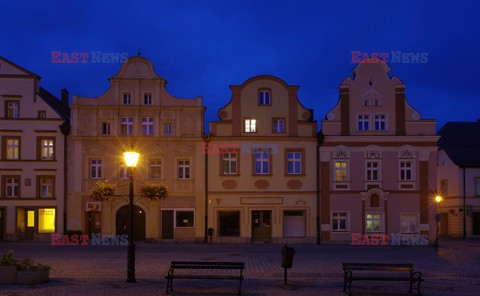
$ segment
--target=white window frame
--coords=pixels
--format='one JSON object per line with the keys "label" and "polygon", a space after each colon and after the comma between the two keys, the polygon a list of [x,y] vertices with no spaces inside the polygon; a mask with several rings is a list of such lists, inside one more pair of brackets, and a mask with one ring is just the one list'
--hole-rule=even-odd
{"label": "white window frame", "polygon": [[102,122],[102,135],[110,135],[111,133],[111,123],[109,122]]}
{"label": "white window frame", "polygon": [[[287,155],[287,174],[290,175],[299,175],[303,174],[303,169],[302,165],[303,161],[303,152],[299,150],[293,150],[287,151],[289,150],[286,151]],[[291,162],[293,171],[291,173],[289,170],[289,165]],[[300,154],[300,158],[296,158],[295,156],[296,154]],[[293,154],[293,158],[290,158],[289,155],[291,153]],[[296,172],[296,168],[300,169],[298,170],[300,171]]]}
{"label": "white window frame", "polygon": [[144,93],[144,105],[152,105],[152,94],[150,93]]}
{"label": "white window frame", "polygon": [[[350,230],[350,213],[349,211],[341,210],[331,211],[331,231],[334,232],[349,232]],[[337,226],[340,226],[340,220],[345,220],[345,229],[334,229],[334,220],[337,220]],[[343,217],[338,216],[336,217],[335,218],[334,214],[339,214],[344,213],[347,215]]]}
{"label": "white window frame", "polygon": [[124,93],[123,94],[123,104],[126,105],[131,105],[131,93],[127,92],[126,92]]}
{"label": "white window frame", "polygon": [[[50,198],[54,197],[55,187],[55,176],[42,176],[38,178],[40,183],[39,186],[39,194],[41,198]],[[45,182],[45,180],[51,180],[51,183],[42,183],[42,178]],[[52,196],[49,196],[48,194],[50,187],[52,191]],[[44,196],[44,192],[47,192],[46,196],[45,194]]]}
{"label": "white window frame", "polygon": [[[272,132],[275,133],[285,133],[285,119],[283,118],[275,118],[274,120],[273,118],[273,123]],[[280,123],[281,121],[281,125]]]}
{"label": "white window frame", "polygon": [[[196,224],[196,212],[194,208],[182,208],[180,209],[174,209],[174,228],[186,229],[190,229],[195,228]],[[177,226],[177,213],[180,212],[193,212],[193,226]]]}
{"label": "white window frame", "polygon": [[153,117],[143,117],[142,120],[142,134],[146,136],[152,136],[154,132],[154,121]]}
{"label": "white window frame", "polygon": [[[89,173],[90,179],[102,179],[103,170],[102,166],[103,164],[103,160],[98,158],[94,158],[96,159],[90,159],[89,162]],[[95,172],[95,176],[93,176],[92,172]]]}
{"label": "white window frame", "polygon": [[[162,167],[162,160],[160,159],[151,159],[153,160],[149,160],[149,178],[152,179],[162,179],[163,174]],[[152,168],[159,168],[160,172],[160,177],[152,177]]]}
{"label": "white window frame", "polygon": [[125,164],[121,164],[119,170],[119,179],[128,179],[130,178],[130,174],[129,170],[126,166]]}
{"label": "white window frame", "polygon": [[255,133],[257,132],[256,123],[257,120],[254,118],[246,118],[248,119],[244,119],[244,132],[247,133]]}
{"label": "white window frame", "polygon": [[171,122],[167,122],[163,124],[164,129],[163,127],[164,136],[173,136],[173,124]]}
{"label": "white window frame", "polygon": [[[260,149],[256,150],[255,150],[252,156],[253,158],[254,156],[254,174],[257,175],[269,175],[270,173],[270,164],[271,158],[270,154],[268,150]],[[257,172],[257,167],[256,165],[258,161],[260,164],[260,172]],[[263,172],[265,164],[267,167],[267,173]],[[257,156],[258,153],[260,153],[260,157],[258,159]],[[265,159],[265,155],[266,153],[267,157]]]}
{"label": "white window frame", "polygon": [[[271,91],[266,89],[262,89],[258,91],[258,105],[271,105]],[[268,98],[264,95],[267,94],[268,94]]]}
{"label": "white window frame", "polygon": [[[375,131],[386,131],[388,130],[387,123],[387,115],[385,114],[375,114],[374,117],[374,125],[373,127]],[[381,126],[383,122],[383,128],[382,130]],[[377,127],[377,122],[378,124],[378,130]],[[383,115],[383,118],[379,118],[382,117]]]}
{"label": "white window frame", "polygon": [[[367,160],[365,164],[365,180],[369,182],[381,181],[382,179],[381,161],[377,160]],[[375,170],[377,173],[377,177],[375,180],[373,177]],[[371,175],[369,179],[369,176],[369,172],[371,172]],[[374,165],[376,164],[377,166],[375,167]],[[369,165],[373,165],[371,166],[369,168]]]}
{"label": "white window frame", "polygon": [[[419,218],[417,213],[400,213],[400,230],[402,234],[412,234],[419,233]],[[413,232],[409,231],[403,231],[405,230],[403,227],[403,218],[407,216],[411,217],[410,218],[414,217],[415,229]],[[408,227],[408,229],[410,225],[409,223]]]}
{"label": "white window frame", "polygon": [[7,109],[6,112],[6,117],[11,119],[14,118],[19,118],[19,114],[20,102],[18,101],[12,100],[14,101],[7,101],[6,104]]}
{"label": "white window frame", "polygon": [[[191,178],[190,161],[189,159],[178,159],[177,162],[177,179],[180,180],[188,180]],[[187,175],[188,172],[188,177]]]}
{"label": "white window frame", "polygon": [[[121,134],[124,135],[132,135],[133,133],[133,117],[122,117],[121,120]],[[124,126],[125,128],[125,133],[124,130]]]}
{"label": "white window frame", "polygon": [[[368,233],[383,233],[384,231],[384,213],[380,212],[366,212],[365,215],[365,232]],[[379,221],[380,223],[380,230],[378,231],[369,231],[367,225],[368,227],[368,221]],[[368,218],[368,215],[380,215],[380,217],[378,218]]]}
{"label": "white window frame", "polygon": [[[409,182],[414,181],[416,180],[415,171],[415,161],[413,160],[400,159],[399,162],[399,180],[402,182]],[[402,171],[405,170],[405,176],[407,175],[406,172],[409,170],[411,170],[411,179],[403,178],[402,180]],[[409,168],[405,167],[402,167],[402,163],[411,163],[411,167]]]}
{"label": "white window frame", "polygon": [[[52,138],[41,138],[40,141],[40,154],[41,160],[53,160],[55,156],[55,140]],[[44,155],[44,151],[46,151],[46,155]]]}
{"label": "white window frame", "polygon": [[358,114],[357,117],[357,131],[369,131],[370,129],[370,114],[366,114],[365,113],[361,114]]}
{"label": "white window frame", "polygon": [[[335,182],[348,182],[349,180],[349,161],[344,159],[339,159],[341,160],[335,160],[333,164],[334,174],[333,178]],[[345,171],[345,180],[337,180],[337,171]],[[341,168],[337,168],[336,164],[338,163],[346,163],[346,167],[345,168],[339,167]]]}
{"label": "white window frame", "polygon": [[[20,177],[6,177],[4,187],[5,185],[5,197],[8,198],[16,198],[20,196]],[[17,194],[15,194],[15,187],[17,191]],[[9,194],[9,189],[10,189],[12,194]]]}
{"label": "white window frame", "polygon": [[[20,148],[20,139],[18,138],[8,138],[7,136],[5,143],[5,147],[6,151],[5,152],[5,156],[7,160],[16,160],[20,159],[20,154],[19,156]],[[9,141],[13,141],[10,143],[9,145]],[[12,155],[10,158],[9,155],[10,154]],[[13,151],[10,153],[9,154],[9,151]]]}
{"label": "white window frame", "polygon": [[[222,175],[237,175],[238,173],[238,156],[239,152],[237,151],[229,151],[229,152],[221,154],[222,160],[221,166]],[[228,163],[228,170],[226,173],[224,170],[224,163]],[[235,171],[232,170],[232,163],[235,163]]]}

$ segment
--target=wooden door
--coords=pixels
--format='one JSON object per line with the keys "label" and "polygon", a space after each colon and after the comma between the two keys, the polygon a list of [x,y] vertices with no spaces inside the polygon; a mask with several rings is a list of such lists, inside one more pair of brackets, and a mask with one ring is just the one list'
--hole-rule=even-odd
{"label": "wooden door", "polygon": [[28,240],[33,240],[34,233],[35,229],[36,219],[36,214],[34,209],[25,209],[26,214],[25,217],[25,226],[26,224],[25,230],[25,234],[24,238]]}
{"label": "wooden door", "polygon": [[165,210],[163,211],[162,212],[162,239],[173,239],[174,237],[174,211],[172,210]]}
{"label": "wooden door", "polygon": [[258,241],[271,242],[271,221],[272,223],[271,211],[252,211],[252,241]]}
{"label": "wooden door", "polygon": [[6,238],[4,237],[5,231],[6,220],[5,215],[5,210],[4,208],[0,208],[0,241],[2,241]]}

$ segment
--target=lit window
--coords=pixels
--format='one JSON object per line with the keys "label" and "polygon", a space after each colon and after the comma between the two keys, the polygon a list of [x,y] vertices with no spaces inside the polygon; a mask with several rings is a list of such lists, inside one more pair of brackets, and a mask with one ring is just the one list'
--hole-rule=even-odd
{"label": "lit window", "polygon": [[285,120],[283,119],[274,119],[273,122],[273,133],[284,133],[285,131]]}
{"label": "lit window", "polygon": [[376,161],[367,161],[366,166],[366,175],[367,181],[379,181],[380,179],[380,162]]}
{"label": "lit window", "polygon": [[256,131],[256,119],[245,119],[245,133],[255,133]]}
{"label": "lit window", "polygon": [[332,215],[332,231],[348,231],[348,212],[333,212]]}
{"label": "lit window", "polygon": [[226,175],[231,174],[237,174],[237,164],[238,160],[237,155],[238,157],[238,152],[236,151],[230,151],[230,152],[222,154],[222,174]]}
{"label": "lit window", "polygon": [[364,115],[358,115],[358,124],[357,129],[360,131],[365,131],[369,130],[369,115],[362,114]]}
{"label": "lit window", "polygon": [[173,134],[172,124],[170,123],[165,123],[164,126],[164,135],[167,136],[172,136]]}
{"label": "lit window", "polygon": [[147,105],[151,105],[152,103],[152,97],[151,93],[145,93],[144,96],[144,104]]}
{"label": "lit window", "polygon": [[150,163],[150,179],[161,179],[161,160],[151,160]]}
{"label": "lit window", "polygon": [[103,122],[102,125],[102,134],[105,135],[110,135],[111,133],[111,124],[107,122]]}
{"label": "lit window", "polygon": [[287,174],[302,174],[302,152],[298,151],[288,151],[287,154]]}
{"label": "lit window", "polygon": [[177,210],[176,212],[175,210],[176,222],[176,227],[194,227],[194,211],[191,210],[187,211],[181,210]]}
{"label": "lit window", "polygon": [[366,232],[372,233],[377,232],[381,232],[383,231],[382,226],[382,214],[380,213],[370,213],[366,214]]}
{"label": "lit window", "polygon": [[17,101],[7,101],[5,102],[6,106],[6,114],[5,114],[7,118],[19,118],[19,102]]}
{"label": "lit window", "polygon": [[132,104],[131,103],[131,94],[129,93],[124,93],[123,96],[123,104],[128,105]]}
{"label": "lit window", "polygon": [[38,211],[38,233],[54,233],[55,231],[55,220],[56,212],[55,208],[39,208]]}
{"label": "lit window", "polygon": [[42,176],[38,178],[39,182],[39,193],[40,197],[54,197],[54,177],[52,176]]}
{"label": "lit window", "polygon": [[417,215],[415,214],[401,214],[401,232],[404,233],[417,233],[418,231]]}
{"label": "lit window", "polygon": [[18,138],[6,138],[5,143],[4,151],[6,152],[4,157],[8,160],[17,160],[19,159],[20,139]]}
{"label": "lit window", "polygon": [[5,189],[5,197],[10,198],[20,197],[20,177],[16,176],[14,177],[5,177],[4,179],[4,183],[3,185]]}
{"label": "lit window", "polygon": [[101,179],[102,177],[102,160],[100,159],[92,159],[90,162],[90,178],[93,179]]}
{"label": "lit window", "polygon": [[255,174],[269,174],[269,158],[270,156],[268,151],[266,150],[257,150],[254,155],[255,159],[255,166],[254,171],[255,169]]}
{"label": "lit window", "polygon": [[410,181],[414,180],[413,173],[413,161],[401,161],[400,164],[400,180],[403,181]]}
{"label": "lit window", "polygon": [[259,93],[259,105],[270,105],[271,103],[271,92],[267,90],[260,90]]}
{"label": "lit window", "polygon": [[54,139],[40,139],[40,156],[41,160],[53,160],[54,158],[54,143],[55,145]]}
{"label": "lit window", "polygon": [[125,117],[121,118],[121,134],[124,135],[132,135],[133,133],[133,118],[129,117]]}
{"label": "lit window", "polygon": [[179,160],[178,163],[178,179],[189,179],[190,177],[190,167],[189,160]]}
{"label": "lit window", "polygon": [[376,114],[375,117],[375,126],[374,126],[376,131],[385,131],[386,129],[386,116],[381,114]]}
{"label": "lit window", "polygon": [[347,181],[347,162],[345,161],[335,161],[334,165],[335,171],[335,181]]}
{"label": "lit window", "polygon": [[143,135],[153,135],[153,118],[149,117],[147,118],[142,118],[142,131]]}

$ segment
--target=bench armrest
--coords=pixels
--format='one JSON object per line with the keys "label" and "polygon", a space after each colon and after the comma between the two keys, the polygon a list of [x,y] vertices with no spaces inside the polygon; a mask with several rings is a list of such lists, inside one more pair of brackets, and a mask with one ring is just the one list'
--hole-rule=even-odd
{"label": "bench armrest", "polygon": [[412,272],[410,276],[411,279],[415,281],[421,281],[422,279],[422,273],[420,272]]}

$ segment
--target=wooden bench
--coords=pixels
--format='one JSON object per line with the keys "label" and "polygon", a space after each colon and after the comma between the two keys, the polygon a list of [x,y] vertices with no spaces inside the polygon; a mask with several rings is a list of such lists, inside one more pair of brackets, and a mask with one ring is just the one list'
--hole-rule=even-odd
{"label": "wooden bench", "polygon": [[[343,292],[346,292],[346,288],[348,284],[349,295],[352,295],[351,288],[352,281],[403,281],[410,282],[410,287],[409,292],[412,293],[413,284],[417,284],[417,288],[415,288],[420,296],[420,285],[423,281],[421,272],[415,272],[413,264],[396,264],[374,263],[343,263],[344,279],[344,287]],[[361,271],[388,272],[397,272],[394,274],[386,275],[372,274],[360,272]],[[404,275],[400,275],[401,272],[409,273]],[[360,271],[355,273],[354,276],[353,271]]]}
{"label": "wooden bench", "polygon": [[[166,277],[167,281],[167,288],[166,293],[173,292],[173,279],[202,279],[225,280],[238,280],[240,281],[238,294],[241,294],[241,286],[243,278],[244,262],[207,262],[185,261],[172,261],[171,265]],[[208,274],[208,270],[239,270],[239,275],[225,273],[221,274]],[[174,273],[178,270],[202,270],[198,273],[189,272],[189,273],[182,272],[179,274]]]}

